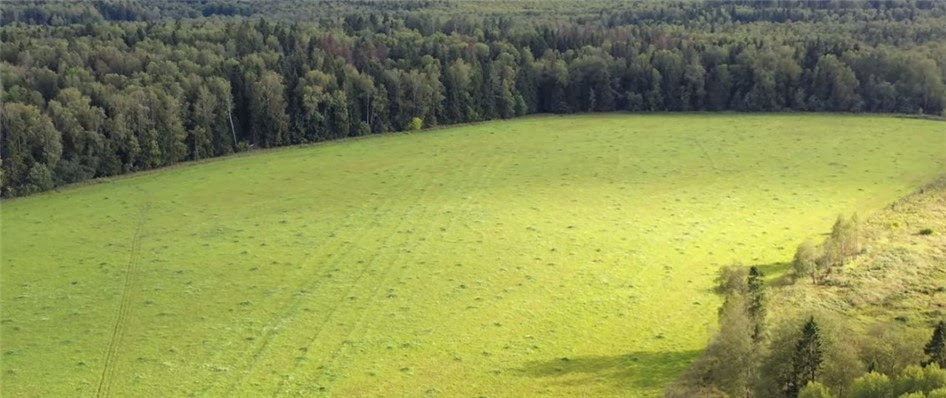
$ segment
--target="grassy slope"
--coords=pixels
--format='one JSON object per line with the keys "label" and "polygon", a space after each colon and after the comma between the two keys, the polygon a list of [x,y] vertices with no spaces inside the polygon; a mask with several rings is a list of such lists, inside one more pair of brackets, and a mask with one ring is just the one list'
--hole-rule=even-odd
{"label": "grassy slope", "polygon": [[[801,279],[773,291],[774,312],[782,319],[793,319],[810,312],[842,315],[849,326],[864,330],[876,324],[903,324],[919,331],[923,338],[928,340],[931,326],[946,317],[946,178],[941,178],[913,194],[899,200],[872,215],[864,224],[862,234],[863,252],[838,271],[833,272],[819,285],[814,285],[807,279]],[[920,234],[923,229],[933,230],[931,235]],[[924,340],[915,345],[922,347]]]}
{"label": "grassy slope", "polygon": [[946,170],[942,122],[830,115],[611,115],[537,117],[239,157],[4,203],[2,211],[2,389],[11,396],[92,394],[98,390],[116,395],[186,394],[245,395],[323,391],[339,395],[535,395],[655,395],[699,354],[714,323],[718,302],[710,290],[717,267],[738,260],[766,266],[789,260],[796,244],[812,230],[827,229],[838,213],[878,209]]}

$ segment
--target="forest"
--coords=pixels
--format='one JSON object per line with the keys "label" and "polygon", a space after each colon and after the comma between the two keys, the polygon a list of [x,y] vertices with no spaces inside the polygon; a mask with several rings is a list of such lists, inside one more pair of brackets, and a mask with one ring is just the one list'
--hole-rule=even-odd
{"label": "forest", "polygon": [[943,117],[946,111],[946,1],[837,1],[589,2],[578,7],[566,2],[342,1],[292,2],[138,2],[134,1],[44,2],[5,2],[0,30],[0,78],[2,82],[2,197],[23,196],[69,184],[250,150],[540,113],[737,111],[742,112],[874,112]]}

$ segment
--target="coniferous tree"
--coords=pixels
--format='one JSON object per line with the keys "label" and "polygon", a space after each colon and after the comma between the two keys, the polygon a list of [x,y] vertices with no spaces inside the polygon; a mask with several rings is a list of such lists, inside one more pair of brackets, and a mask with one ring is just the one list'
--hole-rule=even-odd
{"label": "coniferous tree", "polygon": [[946,322],[940,321],[934,329],[931,339],[924,348],[924,353],[929,359],[922,364],[925,366],[936,364],[941,368],[946,368]]}
{"label": "coniferous tree", "polygon": [[761,340],[764,321],[766,313],[765,306],[765,296],[764,273],[754,266],[751,266],[749,272],[747,279],[747,284],[749,296],[749,300],[747,304],[747,311],[752,321],[752,339],[757,342]]}
{"label": "coniferous tree", "polygon": [[821,367],[823,360],[823,353],[822,342],[819,327],[812,316],[805,324],[802,329],[802,335],[796,344],[795,351],[792,362],[792,371],[789,377],[786,394],[789,397],[794,398],[798,396],[800,390],[811,382],[816,381],[817,374]]}

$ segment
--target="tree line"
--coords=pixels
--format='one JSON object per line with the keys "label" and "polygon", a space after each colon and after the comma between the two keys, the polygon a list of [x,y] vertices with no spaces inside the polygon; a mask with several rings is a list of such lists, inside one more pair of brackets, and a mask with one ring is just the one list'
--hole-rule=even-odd
{"label": "tree line", "polygon": [[946,398],[946,322],[941,321],[932,328],[932,335],[923,347],[904,347],[905,340],[902,331],[888,327],[878,329],[868,336],[857,336],[836,319],[818,319],[814,316],[773,326],[766,323],[766,289],[762,273],[758,268],[735,265],[721,269],[718,288],[725,298],[719,313],[720,328],[702,356],[676,384],[667,389],[666,397],[707,397],[864,398]]}
{"label": "tree line", "polygon": [[0,195],[8,197],[43,191],[62,185],[259,148],[306,143],[438,125],[480,121],[538,113],[633,111],[811,111],[874,112],[943,115],[946,103],[946,3],[918,1],[840,2],[683,2],[622,4],[605,1],[570,7],[564,3],[536,3],[536,14],[490,8],[491,4],[442,1],[274,3],[274,13],[296,4],[298,20],[264,14],[268,2],[204,3],[101,1],[86,3],[15,3],[4,7],[0,39],[0,76],[2,80],[2,183]]}
{"label": "tree line", "polygon": [[[802,317],[784,315],[785,308],[797,304],[777,303],[772,307],[783,313],[781,322],[773,324],[767,316],[769,305],[765,276],[757,266],[747,267],[737,265],[721,268],[717,281],[717,290],[724,298],[719,314],[719,329],[703,354],[666,393],[666,397],[736,397],[832,398],[837,397],[868,398],[891,398],[900,397],[923,398],[946,397],[946,321],[936,322],[923,345],[911,331],[895,325],[879,324],[865,331],[850,326],[851,319],[826,312]],[[864,234],[858,215],[839,215],[829,235],[819,245],[810,240],[799,245],[792,263],[796,282],[811,278],[813,286],[823,285],[834,272],[841,272],[845,264],[863,253],[861,240]]]}

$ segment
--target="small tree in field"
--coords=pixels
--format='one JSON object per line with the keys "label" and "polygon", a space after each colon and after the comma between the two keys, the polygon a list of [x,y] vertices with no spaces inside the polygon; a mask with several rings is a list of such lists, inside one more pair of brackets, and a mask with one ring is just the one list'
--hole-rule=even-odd
{"label": "small tree in field", "polygon": [[418,117],[413,117],[410,123],[409,130],[412,131],[418,131],[422,129],[423,127],[423,121],[422,119]]}
{"label": "small tree in field", "polygon": [[941,368],[946,368],[946,322],[940,321],[934,329],[931,339],[924,348],[924,352],[929,359],[923,363],[924,366],[928,366],[936,363]]}
{"label": "small tree in field", "polygon": [[818,270],[818,260],[821,254],[814,242],[809,239],[804,242],[797,248],[793,263],[793,265],[796,275],[800,277],[806,276],[810,276],[814,284],[817,284]]}

